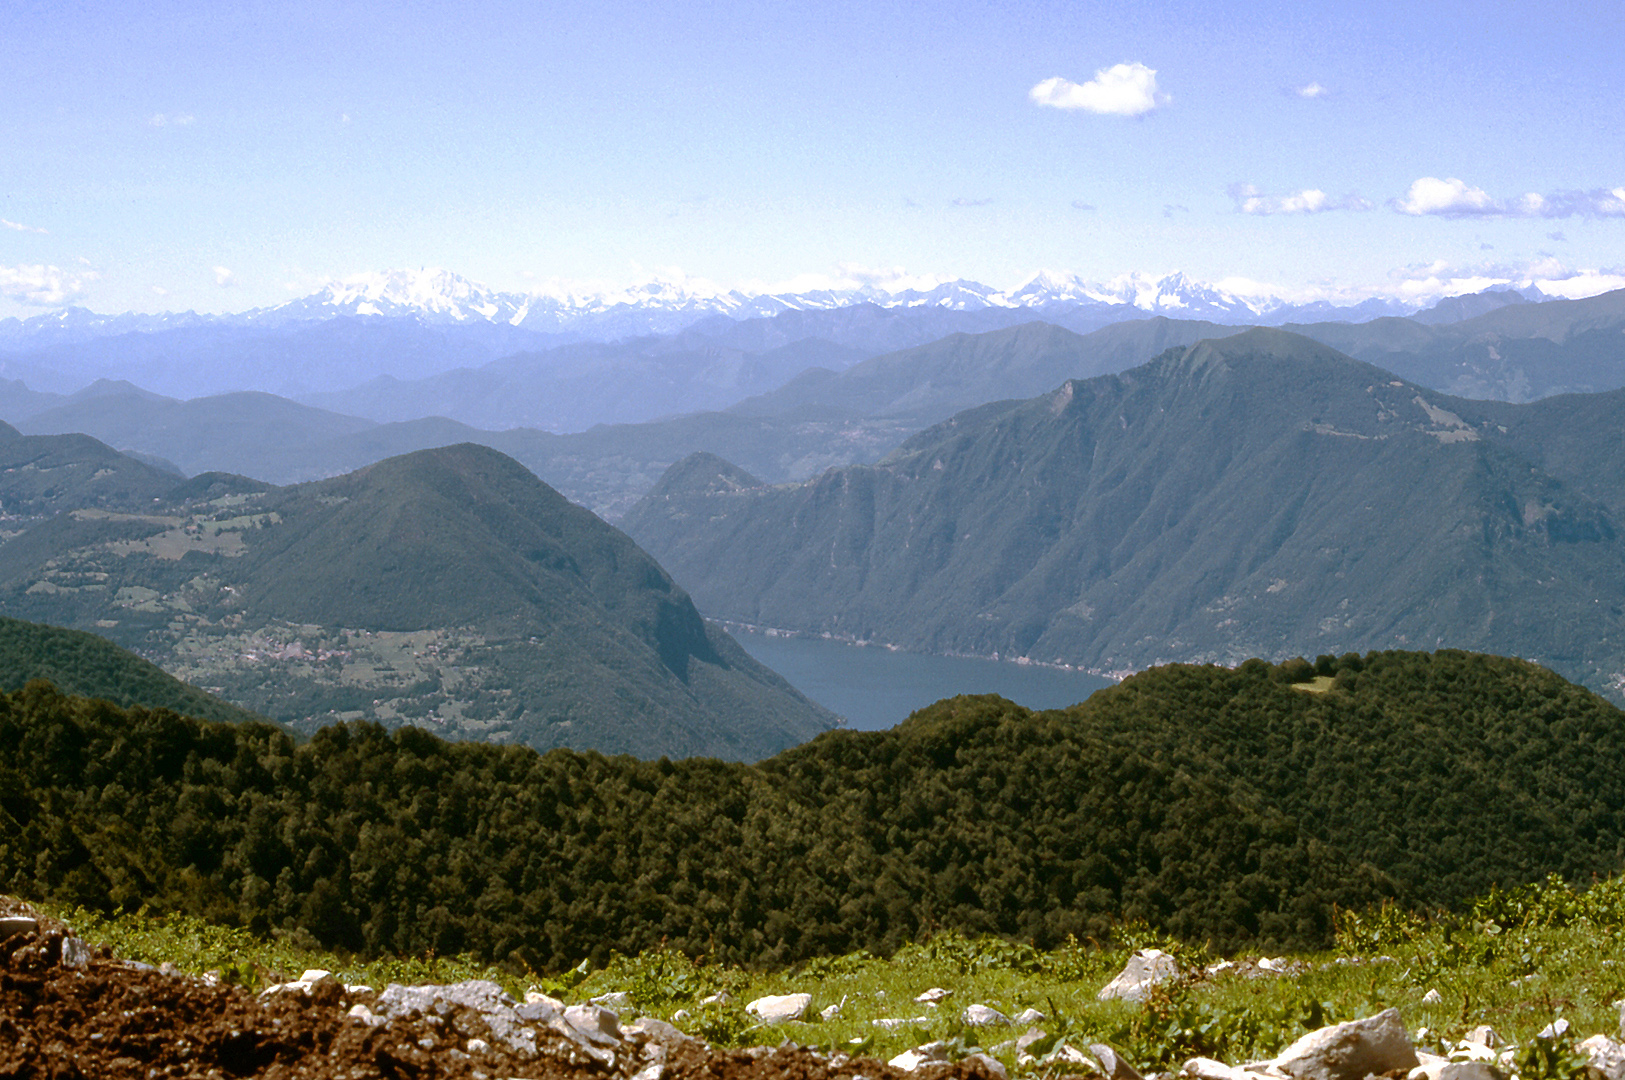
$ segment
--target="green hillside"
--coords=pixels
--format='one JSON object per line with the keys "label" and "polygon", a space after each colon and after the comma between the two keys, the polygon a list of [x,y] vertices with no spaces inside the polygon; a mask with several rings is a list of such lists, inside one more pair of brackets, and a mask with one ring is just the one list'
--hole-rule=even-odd
{"label": "green hillside", "polygon": [[626,536],[548,487],[516,462],[492,450],[467,444],[394,458],[331,480],[280,489],[219,473],[165,486],[166,496],[133,511],[81,510],[44,519],[0,545],[0,612],[95,631],[158,660],[171,673],[244,707],[307,732],[343,718],[426,725],[450,737],[602,749],[648,756],[698,754],[754,760],[818,734],[835,720],[702,620],[685,593]]}
{"label": "green hillside", "polygon": [[753,767],[700,759],[658,761],[441,741],[418,729],[347,723],[299,745],[265,725],[216,725],[61,697],[39,686],[0,698],[0,889],[99,907],[174,909],[374,955],[469,952],[542,971],[661,945],[729,962],[774,963],[864,949],[884,953],[929,931],[997,934],[1051,948],[1073,935],[1104,940],[1125,919],[1221,948],[1326,945],[1334,905],[1359,908],[1386,896],[1412,906],[1458,903],[1490,889],[1561,873],[1573,879],[1615,871],[1625,836],[1625,713],[1527,661],[1457,653],[1385,653],[1237,668],[1174,666],[1147,671],[1068,710],[1034,714],[993,696],[944,700],[886,732],[832,732]]}
{"label": "green hillside", "polygon": [[620,524],[682,582],[708,616],[932,652],[995,655],[1113,671],[1173,660],[1237,662],[1247,657],[1423,645],[1458,647],[1532,657],[1599,690],[1617,694],[1625,663],[1625,543],[1606,507],[1501,443],[1502,431],[1452,412],[1459,404],[1291,333],[1256,330],[1172,351],[1124,375],[1070,382],[1041,398],[985,405],[924,431],[876,465],[833,470],[801,485],[702,491],[689,466],[681,490],[659,484]]}
{"label": "green hillside", "polygon": [[17,691],[34,679],[47,679],[63,693],[106,700],[123,707],[138,706],[167,709],[187,716],[232,723],[258,721],[264,719],[172,677],[155,665],[92,633],[0,617],[0,690]]}
{"label": "green hillside", "polygon": [[166,495],[177,483],[175,475],[122,454],[91,437],[77,434],[24,436],[8,424],[0,433],[0,515],[25,518],[76,510],[137,510]]}

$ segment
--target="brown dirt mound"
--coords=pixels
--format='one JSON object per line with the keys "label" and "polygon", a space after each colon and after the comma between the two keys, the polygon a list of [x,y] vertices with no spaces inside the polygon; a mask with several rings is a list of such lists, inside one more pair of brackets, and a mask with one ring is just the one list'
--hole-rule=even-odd
{"label": "brown dirt mound", "polygon": [[[535,1080],[824,1080],[999,1080],[977,1061],[907,1074],[872,1059],[828,1058],[799,1046],[723,1051],[690,1039],[660,1051],[628,1043],[611,1065],[592,1059],[562,1036],[538,1039],[534,1056],[494,1045],[478,1014],[453,1011],[448,1015],[407,1014],[374,1026],[347,1014],[352,1005],[376,1000],[369,994],[351,994],[334,984],[312,993],[282,993],[259,999],[242,989],[115,960],[106,949],[75,957],[73,940],[61,926],[44,922],[35,932],[13,934],[0,945],[0,1077],[4,1080],[139,1080],[246,1077],[340,1080],[408,1080],[528,1078]],[[63,964],[64,942],[74,963]]]}

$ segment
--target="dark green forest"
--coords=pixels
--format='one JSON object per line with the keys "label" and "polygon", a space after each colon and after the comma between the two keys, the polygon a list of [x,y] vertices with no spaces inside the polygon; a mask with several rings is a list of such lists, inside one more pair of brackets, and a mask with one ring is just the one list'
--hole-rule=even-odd
{"label": "dark green forest", "polygon": [[1617,871],[1625,844],[1625,714],[1591,693],[1525,661],[1447,651],[1379,653],[1235,668],[1176,665],[1147,670],[1071,709],[1034,713],[992,696],[947,699],[882,732],[833,731],[754,766],[703,759],[645,761],[574,751],[444,742],[421,730],[356,723],[327,727],[305,744],[266,724],[227,725],[63,695],[41,680],[0,698],[0,890],[103,909],[176,910],[365,954],[467,953],[539,972],[661,945],[731,963],[778,964],[865,949],[881,954],[936,931],[999,935],[1051,948],[1069,937],[1103,939],[1128,922],[1225,949],[1325,945],[1335,906],[1362,907],[1389,897],[1416,908],[1454,904],[1499,885]]}
{"label": "dark green forest", "polygon": [[155,665],[97,635],[88,632],[0,617],[0,690],[18,690],[34,678],[45,678],[64,693],[104,699],[122,706],[139,705],[171,709],[189,716],[231,722],[260,721],[264,718],[174,678]]}

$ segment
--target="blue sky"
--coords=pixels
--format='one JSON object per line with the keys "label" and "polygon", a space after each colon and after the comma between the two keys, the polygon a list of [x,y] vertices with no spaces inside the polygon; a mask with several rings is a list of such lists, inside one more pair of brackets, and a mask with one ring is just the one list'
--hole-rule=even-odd
{"label": "blue sky", "polygon": [[240,310],[306,294],[330,278],[391,267],[442,266],[501,289],[526,290],[554,280],[627,284],[662,271],[731,285],[840,280],[891,269],[1011,287],[1041,268],[1105,280],[1126,272],[1251,282],[1293,295],[1419,294],[1535,277],[1576,294],[1625,283],[1625,7],[1616,3],[1337,4],[1191,3],[638,4],[74,3],[13,0],[0,10],[9,89],[0,122],[0,315],[28,315],[68,301],[99,310]]}

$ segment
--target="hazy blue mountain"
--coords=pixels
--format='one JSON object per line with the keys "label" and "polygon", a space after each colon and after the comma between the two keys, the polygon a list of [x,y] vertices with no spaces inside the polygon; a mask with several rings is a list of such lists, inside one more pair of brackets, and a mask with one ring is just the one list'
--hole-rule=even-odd
{"label": "hazy blue mountain", "polygon": [[1400,646],[1463,647],[1534,658],[1615,696],[1625,681],[1625,545],[1607,508],[1497,441],[1498,426],[1457,413],[1466,406],[1292,333],[1256,330],[1175,350],[1123,374],[1069,382],[1039,398],[982,405],[924,431],[879,463],[835,469],[800,485],[747,487],[698,461],[679,465],[620,521],[716,618],[937,652],[998,655],[1112,671],[1176,659],[1224,661]]}
{"label": "hazy blue mountain", "polygon": [[1625,289],[1579,300],[1552,300],[1536,303],[1507,302],[1487,312],[1457,321],[1428,325],[1415,319],[1381,319],[1362,324],[1322,323],[1287,327],[1356,357],[1433,388],[1463,397],[1524,402],[1556,394],[1597,392],[1625,387]]}
{"label": "hazy blue mountain", "polygon": [[293,449],[365,431],[376,426],[372,421],[321,410],[267,393],[243,392],[180,401],[145,392],[136,387],[103,382],[72,396],[67,402],[35,414],[20,422],[19,429],[28,434],[86,433],[112,446],[162,457],[188,474],[212,470],[242,473],[273,481],[282,480],[276,459]]}
{"label": "hazy blue mountain", "polygon": [[[0,379],[0,420],[14,424],[30,416],[60,404],[67,399],[63,395],[33,391],[20,379]],[[0,363],[0,372],[7,369]]]}
{"label": "hazy blue mountain", "polygon": [[64,340],[25,337],[1,344],[5,373],[36,389],[67,394],[97,379],[127,380],[164,395],[189,397],[247,390],[272,392],[286,396],[344,388],[384,374],[415,378],[558,342],[561,338],[497,324],[429,325],[410,317],[348,316],[316,321],[266,325],[218,319],[187,321],[182,325],[127,330],[107,336],[70,335]]}
{"label": "hazy blue mountain", "polygon": [[[125,472],[166,492],[78,509],[103,492],[55,504],[70,510],[28,524],[0,545],[0,613],[92,631],[155,659],[172,674],[249,709],[307,731],[338,718],[421,724],[451,737],[657,755],[705,755],[752,760],[806,740],[835,720],[701,619],[683,590],[625,535],[557,493],[515,461],[487,448],[467,444],[395,457],[331,480],[282,488],[212,473],[179,484],[126,458]],[[70,479],[97,470],[85,486],[115,484],[116,453],[86,436],[25,436],[0,434],[0,454],[57,444]],[[9,509],[18,469],[5,471],[0,497]]]}
{"label": "hazy blue mountain", "polygon": [[1430,307],[1412,314],[1408,317],[1425,325],[1444,325],[1463,321],[1510,305],[1548,299],[1535,287],[1531,287],[1529,295],[1511,288],[1500,287],[1487,289],[1477,293],[1445,298]]}
{"label": "hazy blue mountain", "polygon": [[808,371],[777,391],[738,403],[730,411],[740,415],[831,418],[894,417],[925,426],[965,408],[996,400],[1034,396],[1069,378],[1082,378],[1123,370],[1143,362],[1170,346],[1240,331],[1212,323],[1158,318],[1113,324],[1083,336],[1041,321],[983,334],[954,334],[924,345],[873,358],[841,372]]}

